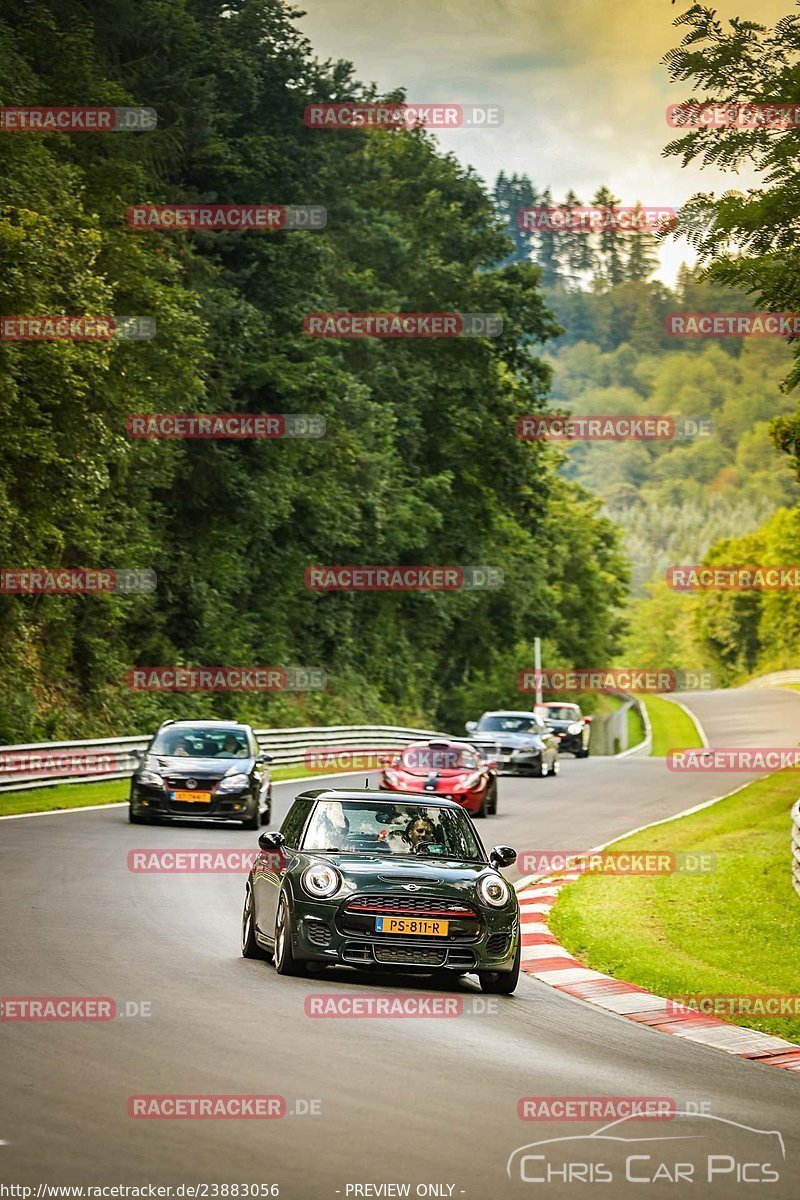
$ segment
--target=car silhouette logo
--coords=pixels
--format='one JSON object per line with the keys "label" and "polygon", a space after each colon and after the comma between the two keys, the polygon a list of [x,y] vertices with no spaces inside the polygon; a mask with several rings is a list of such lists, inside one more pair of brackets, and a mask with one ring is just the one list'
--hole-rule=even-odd
{"label": "car silhouette logo", "polygon": [[186,787],[189,789],[194,789],[197,785],[197,781],[193,778],[186,779]]}
{"label": "car silhouette logo", "polygon": [[421,890],[419,885],[412,883],[407,884],[402,884],[403,889],[408,891],[415,892]]}

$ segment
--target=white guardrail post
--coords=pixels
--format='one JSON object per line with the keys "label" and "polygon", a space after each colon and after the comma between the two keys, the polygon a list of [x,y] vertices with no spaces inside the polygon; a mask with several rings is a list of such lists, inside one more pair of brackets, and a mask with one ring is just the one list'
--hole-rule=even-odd
{"label": "white guardrail post", "polygon": [[792,883],[795,891],[800,895],[800,799],[795,804],[792,810],[792,836],[791,840],[792,848]]}

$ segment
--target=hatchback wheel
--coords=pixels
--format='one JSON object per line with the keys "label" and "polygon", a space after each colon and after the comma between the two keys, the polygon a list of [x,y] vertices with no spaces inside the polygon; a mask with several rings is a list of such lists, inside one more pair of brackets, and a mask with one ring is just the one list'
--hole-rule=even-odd
{"label": "hatchback wheel", "polygon": [[495,994],[512,994],[517,987],[520,971],[521,951],[519,943],[511,972],[479,972],[479,979],[481,988],[484,993]]}
{"label": "hatchback wheel", "polygon": [[277,972],[283,975],[300,975],[305,974],[305,963],[296,959],[293,952],[292,943],[291,915],[285,893],[281,893],[276,919],[275,936],[275,950],[274,959]]}
{"label": "hatchback wheel", "polygon": [[251,959],[266,959],[271,956],[257,943],[255,932],[255,911],[253,893],[249,881],[246,890],[242,919],[241,950],[243,957]]}

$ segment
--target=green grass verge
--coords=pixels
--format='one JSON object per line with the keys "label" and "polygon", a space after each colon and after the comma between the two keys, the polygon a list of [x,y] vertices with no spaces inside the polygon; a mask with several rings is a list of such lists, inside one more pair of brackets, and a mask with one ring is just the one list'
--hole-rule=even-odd
{"label": "green grass verge", "polygon": [[700,748],[703,743],[694,719],[674,702],[659,696],[649,695],[645,697],[640,695],[639,699],[645,705],[651,725],[653,738],[651,756],[664,757],[670,750]]}
{"label": "green grass verge", "polygon": [[644,725],[639,710],[635,705],[631,705],[626,712],[627,740],[627,744],[628,748],[633,748],[641,743],[645,737],[645,732]]}
{"label": "green grass verge", "polygon": [[[800,775],[791,769],[757,782],[709,808],[618,841],[610,849],[711,852],[716,856],[716,869],[700,875],[676,874],[660,876],[586,876],[563,890],[553,910],[549,925],[562,943],[586,965],[664,996],[692,993],[733,994],[800,994],[800,899],[791,886],[790,811],[800,792]],[[800,1042],[800,1018],[740,1017],[734,1022]]]}
{"label": "green grass verge", "polygon": [[[83,784],[67,784],[0,794],[0,816],[52,811],[123,802],[128,799],[129,781],[125,779]],[[301,764],[286,766],[277,766],[271,771],[273,781],[280,782],[303,778],[313,781],[314,776],[309,774],[308,766]],[[352,773],[352,768],[342,769],[340,773],[326,769],[325,774]]]}

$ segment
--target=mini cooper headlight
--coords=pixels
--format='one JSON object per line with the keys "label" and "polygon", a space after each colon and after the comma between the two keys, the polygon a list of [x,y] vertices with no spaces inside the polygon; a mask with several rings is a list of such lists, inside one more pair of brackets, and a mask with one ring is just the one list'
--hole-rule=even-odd
{"label": "mini cooper headlight", "polygon": [[217,787],[217,793],[237,792],[249,786],[249,776],[240,772],[224,777]]}
{"label": "mini cooper headlight", "polygon": [[582,725],[579,723],[573,723],[568,726],[567,732],[571,735],[576,735],[582,732]]}
{"label": "mini cooper headlight", "polygon": [[148,770],[142,770],[138,776],[137,782],[144,786],[164,787],[164,781],[162,777],[156,773]]}
{"label": "mini cooper headlight", "polygon": [[505,880],[499,874],[491,873],[482,876],[478,883],[478,892],[484,902],[493,907],[502,907],[507,903],[510,896],[510,890]]}
{"label": "mini cooper headlight", "polygon": [[332,867],[323,864],[307,866],[301,877],[301,885],[308,895],[314,898],[330,898],[339,890],[342,880],[340,874]]}

